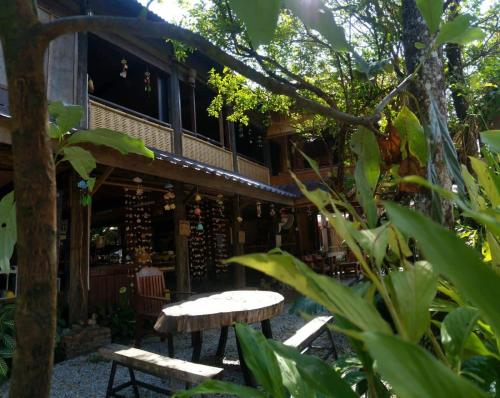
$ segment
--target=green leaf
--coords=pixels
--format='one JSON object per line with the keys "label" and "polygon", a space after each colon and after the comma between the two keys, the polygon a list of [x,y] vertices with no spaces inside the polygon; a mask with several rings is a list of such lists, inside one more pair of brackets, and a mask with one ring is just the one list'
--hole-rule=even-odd
{"label": "green leaf", "polygon": [[63,150],[64,156],[62,160],[65,161],[69,161],[72,166],[75,170],[84,180],[88,180],[90,178],[90,174],[96,167],[96,163],[95,159],[92,154],[88,151],[80,147],[73,146],[71,147],[64,147]]}
{"label": "green leaf", "polygon": [[425,257],[433,266],[436,271],[442,274],[457,287],[457,290],[475,306],[479,309],[497,333],[500,333],[500,307],[496,304],[500,302],[500,276],[478,258],[478,254],[475,250],[469,247],[451,231],[432,221],[421,214],[393,203],[386,203],[386,208],[392,222],[405,234],[415,238]]}
{"label": "green leaf", "polygon": [[139,139],[131,137],[126,134],[102,128],[98,128],[98,129],[79,131],[71,135],[66,141],[68,145],[74,145],[84,143],[88,143],[96,145],[102,145],[116,150],[123,154],[129,154],[129,153],[141,155],[149,158],[154,159],[154,153],[146,147],[143,141]]}
{"label": "green leaf", "polygon": [[257,270],[293,287],[302,294],[312,299],[327,308],[330,312],[341,315],[362,330],[376,330],[391,333],[390,327],[381,317],[372,303],[366,301],[347,286],[329,277],[317,274],[306,265],[288,253],[280,250],[276,249],[266,254],[250,254],[231,258],[227,262],[235,262]]}
{"label": "green leaf", "polygon": [[13,356],[14,350],[10,348],[4,348],[0,349],[0,357],[5,358],[12,358]]}
{"label": "green leaf", "polygon": [[394,271],[390,274],[397,311],[407,335],[408,339],[417,344],[429,327],[430,321],[429,307],[436,294],[437,286],[437,276],[433,271],[431,266],[426,262],[421,261],[403,271]]}
{"label": "green leaf", "polygon": [[201,384],[191,389],[184,391],[176,391],[172,398],[185,398],[201,394],[203,395],[208,394],[229,394],[244,398],[268,398],[268,396],[257,389],[229,382],[210,379],[205,381]]}
{"label": "green leaf", "polygon": [[500,193],[494,180],[488,169],[488,165],[483,161],[474,157],[470,157],[471,166],[475,173],[478,179],[480,185],[483,189],[485,193],[487,198],[490,202],[493,208],[500,206]]}
{"label": "green leaf", "polygon": [[368,332],[363,334],[363,339],[370,353],[376,361],[378,370],[382,376],[393,388],[397,396],[408,398],[420,398],[424,397],[443,398],[486,398],[487,394],[482,391],[468,380],[454,373],[442,363],[421,347],[395,336],[389,336],[379,333]]}
{"label": "green leaf", "polygon": [[5,333],[0,336],[0,337],[4,344],[5,348],[13,351],[14,350],[16,346],[16,342],[15,339],[10,335]]}
{"label": "green leaf", "polygon": [[437,30],[440,24],[443,11],[443,0],[416,0],[416,4],[426,23],[431,33],[435,33]]}
{"label": "green leaf", "polygon": [[404,105],[394,121],[394,125],[398,131],[401,139],[401,150],[404,160],[408,155],[406,148],[406,144],[408,144],[409,152],[418,159],[421,165],[423,166],[427,163],[428,155],[426,139],[424,130],[417,117],[408,107]]}
{"label": "green leaf", "polygon": [[[357,397],[350,387],[330,365],[318,358],[313,356],[300,354],[296,349],[286,346],[279,342],[270,340],[269,344],[278,358],[284,382],[292,396],[296,397],[315,396],[318,395],[306,395],[298,393],[303,388],[302,384],[307,386],[306,390],[312,391],[317,394],[334,398],[353,398]],[[289,370],[291,366],[291,370],[285,378],[285,370]],[[280,363],[280,359],[285,360]]]}
{"label": "green leaf", "polygon": [[9,369],[7,364],[5,360],[4,359],[0,357],[0,375],[1,377],[5,377],[7,374]]}
{"label": "green leaf", "polygon": [[0,270],[5,273],[10,272],[10,260],[13,254],[15,245],[17,241],[16,212],[14,197],[14,192],[10,192],[0,200]]}
{"label": "green leaf", "polygon": [[374,199],[374,195],[380,174],[380,153],[378,144],[373,132],[365,128],[361,127],[352,135],[350,144],[353,151],[357,156],[357,160],[355,168],[355,174],[356,186],[358,194],[358,198],[367,216],[368,221],[368,225],[372,227],[376,225],[377,217],[376,207]]}
{"label": "green leaf", "polygon": [[420,42],[415,42],[415,48],[420,49],[424,49],[426,47],[424,43]]}
{"label": "green leaf", "polygon": [[489,147],[491,151],[499,153],[500,151],[500,130],[490,130],[486,131],[480,132],[480,135],[482,142],[489,146]]}
{"label": "green leaf", "polygon": [[276,358],[265,337],[261,332],[257,331],[245,324],[237,323],[235,326],[236,333],[247,365],[252,372],[257,382],[268,392],[275,398],[285,397],[285,391],[283,385],[280,369]]}
{"label": "green leaf", "polygon": [[377,266],[381,265],[386,253],[389,237],[389,229],[388,224],[385,224],[375,229],[361,230],[359,231],[354,228],[352,229],[352,233],[355,238],[360,245],[362,247],[373,257]]}
{"label": "green leaf", "polygon": [[310,29],[318,31],[329,43],[334,50],[339,52],[348,51],[350,47],[346,39],[344,29],[340,26],[336,24],[334,17],[329,8],[320,0],[285,0],[285,7],[289,9]]}
{"label": "green leaf", "polygon": [[470,24],[472,17],[468,15],[459,15],[452,20],[445,23],[442,27],[436,39],[436,44],[453,43],[464,45],[476,40],[483,40],[486,34],[479,28],[470,26]]}
{"label": "green leaf", "polygon": [[73,128],[78,126],[83,116],[83,108],[78,105],[65,105],[60,101],[50,102],[48,107],[49,115],[56,121],[50,125],[50,134],[51,138],[58,139],[68,132]]}
{"label": "green leaf", "polygon": [[453,364],[459,364],[461,360],[465,344],[472,331],[475,324],[479,316],[479,311],[473,308],[464,307],[460,307],[448,313],[443,321],[441,327],[441,341],[442,343],[448,358]]}
{"label": "green leaf", "polygon": [[246,0],[229,0],[230,7],[243,22],[251,41],[256,48],[261,44],[267,44],[272,38],[276,27],[280,9],[280,0],[254,0],[250,1]]}

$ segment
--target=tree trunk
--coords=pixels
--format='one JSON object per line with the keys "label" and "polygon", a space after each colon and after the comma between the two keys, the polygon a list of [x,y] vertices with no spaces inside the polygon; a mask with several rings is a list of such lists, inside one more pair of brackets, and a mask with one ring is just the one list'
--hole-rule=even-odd
{"label": "tree trunk", "polygon": [[17,345],[14,356],[10,390],[10,397],[49,397],[52,371],[56,321],[56,196],[55,169],[48,131],[46,88],[43,65],[45,45],[35,39],[30,29],[38,23],[33,2],[19,0],[1,3],[0,30],[5,57],[9,91],[9,100],[12,128],[12,145],[17,224],[18,292],[15,320]]}
{"label": "tree trunk", "polygon": [[[429,117],[430,99],[434,98],[441,118],[447,122],[447,108],[445,92],[445,79],[442,58],[442,48],[432,52],[420,69],[418,78],[413,80],[408,88],[414,99],[413,106],[420,118],[423,125],[429,125]],[[433,43],[426,24],[416,6],[415,0],[403,0],[402,6],[403,28],[403,43],[407,70],[410,74],[415,70],[425,52]],[[452,182],[444,160],[444,152],[442,142],[433,142],[429,136],[430,146],[435,148],[433,156],[429,161],[433,163],[436,171],[437,183],[451,192]],[[452,226],[453,222],[452,205],[450,201],[441,200],[441,217],[438,221],[448,226]],[[427,214],[432,214],[431,203],[427,194],[422,199],[422,207]],[[424,49],[420,50],[415,47],[416,41],[424,44]]]}

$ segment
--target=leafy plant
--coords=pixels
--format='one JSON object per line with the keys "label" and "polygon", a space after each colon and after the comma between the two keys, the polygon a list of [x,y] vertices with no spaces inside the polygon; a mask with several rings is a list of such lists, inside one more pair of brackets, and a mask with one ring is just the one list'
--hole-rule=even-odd
{"label": "leafy plant", "polygon": [[15,339],[15,327],[14,320],[15,304],[6,304],[1,306],[0,311],[0,379],[7,377],[9,370],[9,365],[15,349],[16,344]]}
{"label": "leafy plant", "polygon": [[126,288],[122,287],[119,292],[119,299],[116,304],[100,305],[97,310],[97,321],[100,325],[109,327],[111,330],[111,334],[113,341],[116,341],[128,343],[134,334],[135,314],[133,307],[130,305],[129,294]]}

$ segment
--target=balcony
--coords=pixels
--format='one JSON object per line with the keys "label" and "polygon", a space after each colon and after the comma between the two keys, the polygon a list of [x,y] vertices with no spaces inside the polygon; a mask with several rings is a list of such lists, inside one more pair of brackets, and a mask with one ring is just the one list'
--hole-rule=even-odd
{"label": "balcony", "polygon": [[[108,102],[92,98],[89,102],[89,128],[105,128],[125,133],[133,137],[141,139],[149,146],[167,152],[173,152],[173,131],[169,125],[155,119]],[[234,172],[232,152],[199,137],[184,132],[183,137],[183,156],[215,167]],[[238,173],[245,177],[269,184],[270,180],[269,168],[238,155]]]}

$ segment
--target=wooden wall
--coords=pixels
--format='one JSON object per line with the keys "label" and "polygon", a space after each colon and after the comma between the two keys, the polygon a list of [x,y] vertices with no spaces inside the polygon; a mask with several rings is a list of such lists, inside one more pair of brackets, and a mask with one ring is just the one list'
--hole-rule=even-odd
{"label": "wooden wall", "polygon": [[[47,78],[48,96],[49,100],[60,100],[69,104],[77,103],[76,92],[77,81],[76,74],[78,45],[77,34],[69,34],[61,37],[51,43],[47,51],[45,58],[45,70]],[[7,82],[3,52],[0,44],[0,85],[6,86]],[[39,9],[40,19],[45,22],[57,17],[43,9]]]}

